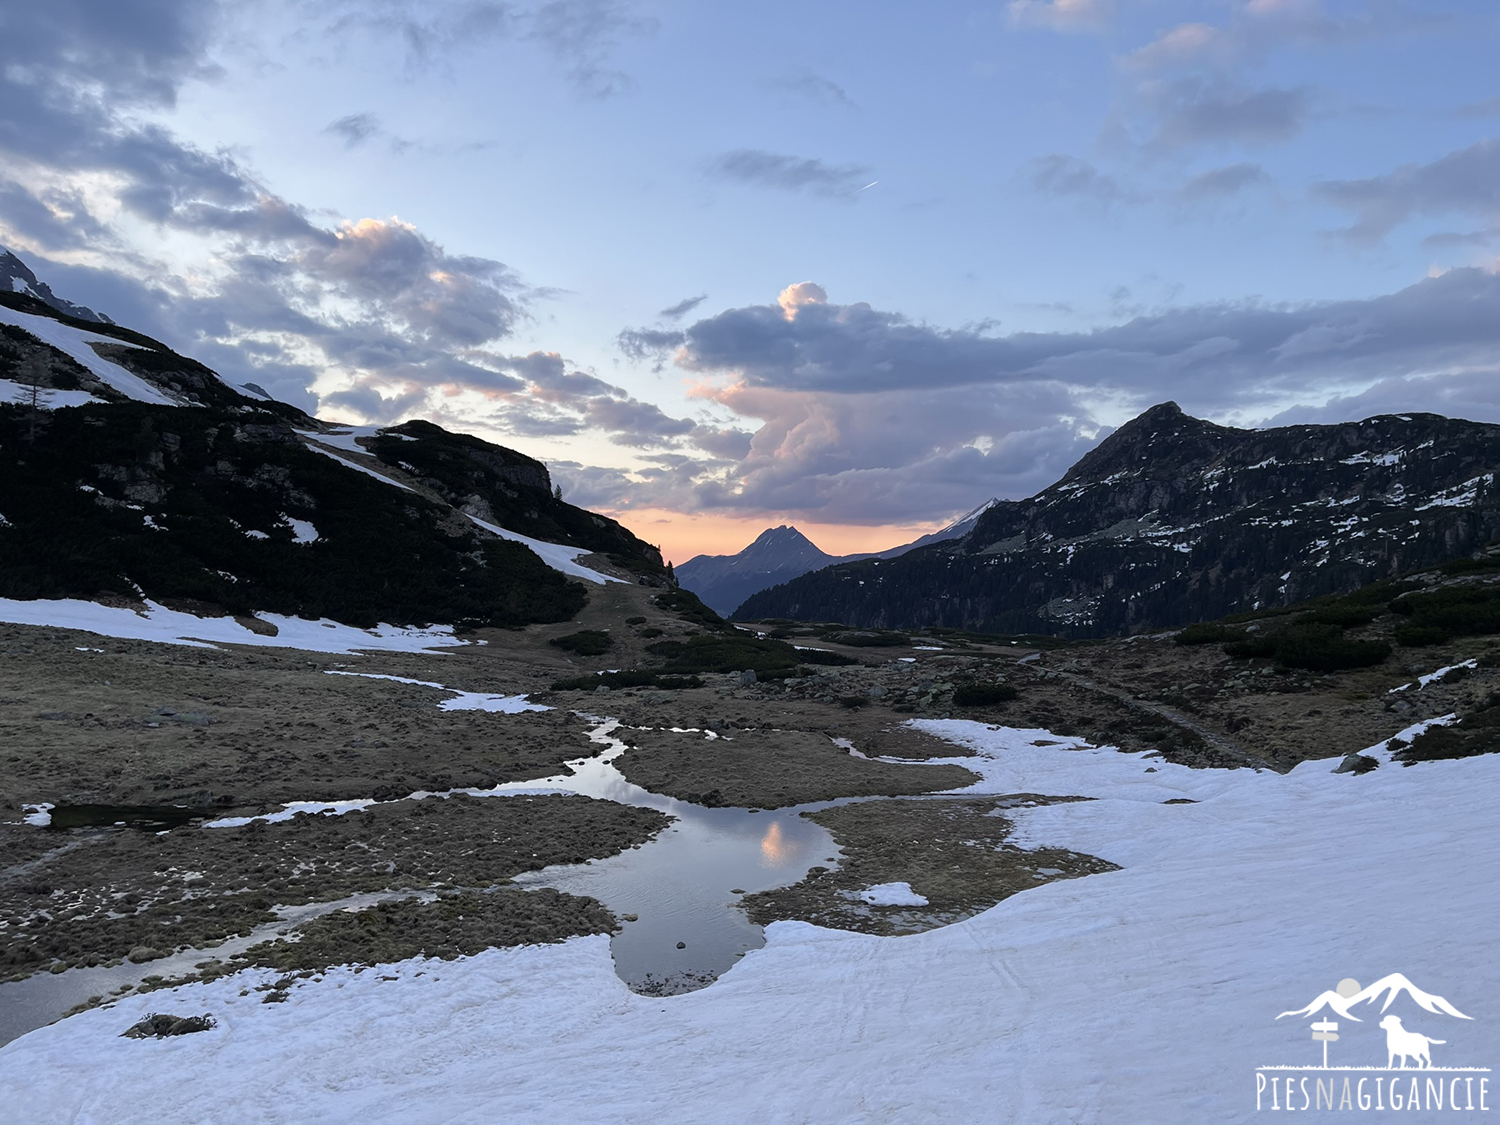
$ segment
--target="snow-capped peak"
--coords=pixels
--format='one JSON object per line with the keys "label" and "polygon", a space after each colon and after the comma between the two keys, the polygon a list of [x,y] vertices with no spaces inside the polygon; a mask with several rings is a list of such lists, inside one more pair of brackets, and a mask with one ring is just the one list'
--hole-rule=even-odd
{"label": "snow-capped peak", "polygon": [[1292,1015],[1308,1017],[1316,1014],[1326,1007],[1331,1009],[1341,1017],[1356,1022],[1363,1022],[1349,1010],[1356,1004],[1372,1003],[1384,994],[1385,1000],[1379,1011],[1385,1012],[1402,992],[1408,994],[1414,1002],[1428,1012],[1445,1014],[1463,1019],[1470,1019],[1439,995],[1428,993],[1414,985],[1400,972],[1387,975],[1374,983],[1346,997],[1333,990],[1323,992],[1304,1008],[1281,1013],[1277,1018]]}

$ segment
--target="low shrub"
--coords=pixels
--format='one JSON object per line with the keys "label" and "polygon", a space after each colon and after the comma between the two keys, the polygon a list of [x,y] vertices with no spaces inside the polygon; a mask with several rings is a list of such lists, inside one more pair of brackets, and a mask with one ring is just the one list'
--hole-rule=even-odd
{"label": "low shrub", "polygon": [[892,647],[905,646],[911,643],[910,637],[903,633],[880,630],[849,630],[825,634],[825,639],[838,643],[856,647]]}
{"label": "low shrub", "polygon": [[846,666],[858,664],[858,660],[845,654],[830,651],[811,649],[798,649],[801,661],[809,665],[832,666]]}
{"label": "low shrub", "polygon": [[1444,643],[1450,640],[1452,635],[1448,630],[1434,626],[1404,624],[1394,629],[1393,636],[1396,643],[1404,647],[1421,647]]}
{"label": "low shrub", "polygon": [[1286,666],[1316,671],[1330,671],[1351,669],[1379,664],[1390,655],[1390,645],[1382,641],[1366,641],[1347,638],[1341,625],[1304,621],[1281,629],[1273,633],[1251,636],[1224,646],[1225,654],[1235,658],[1269,657]]}
{"label": "low shrub", "polygon": [[957,686],[954,691],[953,702],[956,706],[985,706],[998,704],[1016,699],[1019,694],[1015,688],[1008,684],[987,684],[971,683]]}
{"label": "low shrub", "polygon": [[597,630],[583,630],[578,632],[550,640],[550,645],[585,656],[593,656],[602,655],[612,647],[613,642],[608,632]]}
{"label": "low shrub", "polygon": [[648,647],[648,651],[666,659],[666,672],[683,673],[705,672],[722,673],[753,669],[761,679],[778,670],[786,674],[799,665],[802,653],[785,642],[757,638],[736,631],[729,634],[704,634],[691,637],[684,641],[670,640],[656,642]]}
{"label": "low shrub", "polygon": [[1201,622],[1189,625],[1177,633],[1174,640],[1177,645],[1190,646],[1220,642],[1241,635],[1239,631],[1217,622]]}
{"label": "low shrub", "polygon": [[1304,623],[1326,624],[1341,627],[1359,627],[1371,623],[1379,613],[1378,609],[1369,606],[1336,603],[1332,605],[1319,608],[1314,610],[1303,618]]}
{"label": "low shrub", "polygon": [[1454,635],[1484,635],[1500,632],[1500,585],[1463,585],[1445,587],[1425,592],[1404,594],[1390,603],[1390,610],[1409,617],[1411,625],[1445,630]]}
{"label": "low shrub", "polygon": [[676,690],[703,687],[703,681],[697,676],[680,676],[664,675],[656,671],[637,669],[606,673],[598,675],[574,677],[556,681],[550,685],[553,691],[591,691],[602,685],[612,689],[652,687],[667,690]]}

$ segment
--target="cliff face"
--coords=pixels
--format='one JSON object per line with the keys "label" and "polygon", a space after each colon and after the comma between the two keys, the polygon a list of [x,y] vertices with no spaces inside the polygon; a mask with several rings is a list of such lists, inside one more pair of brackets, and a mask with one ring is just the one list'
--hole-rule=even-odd
{"label": "cliff face", "polygon": [[1156,628],[1347,590],[1375,579],[1462,555],[1500,536],[1500,493],[1494,482],[1500,463],[1500,427],[1425,414],[1388,415],[1339,425],[1239,430],[1192,418],[1170,402],[1145,411],[1084,457],[1056,484],[1027,500],[998,503],[985,512],[968,536],[890,560],[853,563],[812,574],[754,596],[740,610],[741,617],[779,616],[877,626],[941,625],[994,631],[1099,636]]}

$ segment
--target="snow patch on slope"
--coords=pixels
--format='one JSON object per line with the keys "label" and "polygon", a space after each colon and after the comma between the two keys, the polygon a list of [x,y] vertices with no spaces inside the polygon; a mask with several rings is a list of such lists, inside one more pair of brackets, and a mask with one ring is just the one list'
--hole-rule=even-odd
{"label": "snow patch on slope", "polygon": [[89,345],[96,343],[129,347],[137,346],[111,337],[75,328],[50,318],[21,312],[0,305],[0,321],[20,328],[67,355],[91,372],[107,385],[134,400],[159,405],[177,405],[177,401],[169,397],[158,388],[117,364],[102,358]]}
{"label": "snow patch on slope", "polygon": [[525,536],[466,513],[471,521],[480,527],[502,538],[523,544],[539,556],[546,565],[567,575],[602,585],[608,582],[622,582],[623,580],[585,567],[576,561],[581,556],[591,553],[588,549],[550,543]]}
{"label": "snow patch on slope", "polygon": [[252,631],[231,617],[202,617],[169,609],[147,599],[143,612],[74,599],[46,600],[17,600],[0,598],[0,622],[77,630],[104,636],[206,648],[226,643],[351,655],[362,650],[421,653],[437,647],[456,647],[470,643],[455,637],[451,626],[436,625],[421,629],[380,624],[371,629],[362,629],[325,619],[311,620],[258,611],[255,618],[276,628],[275,636]]}

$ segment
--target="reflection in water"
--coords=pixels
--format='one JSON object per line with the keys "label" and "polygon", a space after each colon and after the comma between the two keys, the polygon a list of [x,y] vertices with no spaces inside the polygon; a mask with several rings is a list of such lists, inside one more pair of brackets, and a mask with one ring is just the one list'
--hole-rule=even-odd
{"label": "reflection in water", "polygon": [[790,853],[796,850],[783,837],[781,822],[777,820],[770,823],[760,843],[760,847],[763,857],[763,866],[780,866],[787,862]]}
{"label": "reflection in water", "polygon": [[570,775],[514,784],[514,789],[552,787],[637,806],[655,808],[673,817],[675,822],[649,842],[615,856],[578,865],[558,866],[516,877],[523,886],[546,886],[599,899],[619,916],[635,915],[611,941],[617,974],[637,991],[679,991],[708,984],[747,951],[764,945],[763,931],[738,908],[738,892],[749,893],[790,885],[803,879],[813,862],[830,862],[840,853],[828,830],[798,815],[803,807],[751,813],[740,808],[707,808],[652,793],[628,782],[612,763],[627,749],[613,734],[620,724],[610,719],[590,732],[591,740],[606,747],[598,756],[569,762]]}

